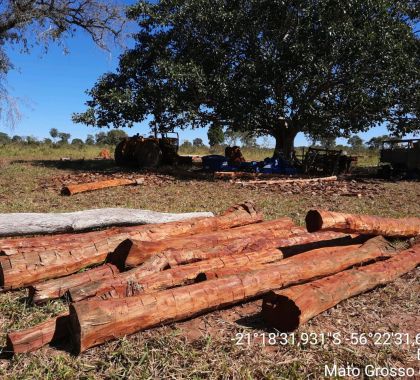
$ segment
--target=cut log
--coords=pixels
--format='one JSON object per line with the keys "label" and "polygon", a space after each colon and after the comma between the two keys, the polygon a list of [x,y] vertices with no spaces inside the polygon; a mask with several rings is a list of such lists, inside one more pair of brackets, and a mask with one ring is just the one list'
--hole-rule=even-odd
{"label": "cut log", "polygon": [[236,238],[208,247],[173,249],[168,250],[151,257],[142,264],[142,268],[146,267],[152,272],[156,272],[168,268],[173,268],[177,266],[221,256],[252,252],[273,248],[280,248],[285,256],[287,257],[297,253],[306,251],[320,247],[330,246],[347,245],[352,243],[356,243],[359,238],[353,238],[346,234],[328,231],[324,231],[316,233],[306,233],[299,227],[291,228],[292,236],[287,238],[279,237],[272,237],[272,233],[268,230],[268,234],[260,233],[256,236],[252,235],[248,235],[238,238]]}
{"label": "cut log", "polygon": [[110,264],[104,264],[86,271],[68,276],[48,281],[38,284],[29,287],[29,297],[32,302],[38,304],[53,299],[63,297],[68,290],[68,289],[86,284],[91,282],[115,277],[119,272],[118,268],[114,265]]}
{"label": "cut log", "polygon": [[68,329],[69,325],[68,312],[65,312],[56,317],[47,320],[30,328],[22,330],[11,332],[7,334],[7,340],[5,352],[10,354],[27,353],[38,349],[50,343],[58,343],[68,335]]}
{"label": "cut log", "polygon": [[280,265],[271,265],[267,268],[255,272],[232,276],[154,293],[120,299],[104,300],[88,300],[74,303],[70,305],[70,322],[74,340],[74,349],[77,354],[91,347],[122,336],[165,323],[183,319],[222,307],[230,305],[264,294],[271,290],[339,272],[353,265],[390,255],[385,252],[386,245],[383,239],[375,238],[366,243],[355,252],[347,252],[339,254],[332,252],[325,254],[321,252],[307,252],[285,260]]}
{"label": "cut log", "polygon": [[194,283],[200,273],[219,268],[228,268],[241,267],[252,264],[256,266],[266,263],[275,262],[283,258],[282,252],[276,249],[262,251],[236,255],[232,256],[224,256],[202,261],[155,273],[150,273],[146,271],[142,267],[138,267],[118,275],[112,280],[106,279],[93,282],[86,285],[69,289],[69,298],[74,302],[82,300],[91,297],[99,297],[103,299],[114,298],[119,298],[136,295],[144,292],[149,293],[154,291]]}
{"label": "cut log", "polygon": [[420,262],[420,244],[397,254],[388,260],[358,268],[345,271],[334,275],[301,285],[296,286],[283,290],[270,292],[264,299],[262,309],[262,315],[268,324],[283,332],[294,330],[312,318],[346,299],[392,281],[415,268]]}
{"label": "cut log", "polygon": [[101,263],[106,259],[109,253],[114,251],[118,247],[116,254],[112,256],[114,264],[123,265],[127,252],[121,243],[124,239],[131,238],[146,241],[164,239],[175,236],[186,236],[204,231],[228,228],[232,226],[239,226],[261,220],[261,215],[256,212],[252,204],[247,203],[242,205],[235,206],[220,216],[212,218],[192,219],[185,221],[143,226],[137,227],[136,232],[129,236],[116,235],[98,241],[90,242],[76,248],[49,250],[41,252],[32,252],[4,257],[0,262],[0,286],[4,289],[13,289],[34,284],[38,282],[71,274],[89,266]]}
{"label": "cut log", "polygon": [[262,184],[267,185],[278,184],[282,184],[299,183],[304,184],[308,183],[327,182],[332,182],[337,181],[337,177],[335,176],[330,176],[330,177],[308,178],[283,179],[275,180],[253,180],[245,182],[236,182],[243,185],[255,185]]}
{"label": "cut log", "polygon": [[98,228],[103,228],[111,226],[165,223],[184,220],[199,217],[212,217],[213,213],[207,212],[184,213],[180,214],[162,213],[146,210],[118,208],[106,208],[102,209],[87,210],[68,213],[14,213],[0,214],[0,236],[11,236],[26,235],[47,234],[65,232],[80,231]]}
{"label": "cut log", "polygon": [[[197,279],[200,281],[216,279],[238,274],[242,273],[251,272],[262,269],[271,263],[262,263],[256,262],[255,264],[250,262],[243,265],[231,266],[210,268],[209,270],[201,272]],[[310,251],[315,255],[317,251],[323,254],[333,253],[337,255],[347,252],[357,252],[357,249],[362,245],[358,244],[353,245],[333,247],[327,247],[315,249]],[[287,266],[287,261],[283,261],[281,262],[278,261],[272,264],[277,266],[286,263]],[[278,250],[274,249],[273,252]]]}
{"label": "cut log", "polygon": [[420,234],[420,218],[405,218],[397,219],[366,215],[358,215],[320,210],[310,210],[306,217],[306,225],[309,232],[324,230],[330,230],[351,233],[356,233],[374,235],[379,235],[391,237],[413,237]]}
{"label": "cut log", "polygon": [[96,190],[113,187],[131,185],[136,185],[144,183],[144,178],[132,179],[128,179],[120,178],[118,179],[106,180],[87,183],[77,184],[73,184],[65,186],[61,189],[61,194],[69,196],[79,193]]}
{"label": "cut log", "polygon": [[255,238],[261,235],[267,238],[285,238],[292,234],[293,221],[289,218],[281,218],[276,220],[263,222],[222,231],[209,232],[187,237],[178,237],[157,241],[138,241],[132,240],[125,263],[126,268],[133,268],[143,263],[151,257],[160,253],[170,250],[187,250],[192,248],[196,249],[202,247],[206,248],[224,243],[236,238],[246,238],[247,236]]}

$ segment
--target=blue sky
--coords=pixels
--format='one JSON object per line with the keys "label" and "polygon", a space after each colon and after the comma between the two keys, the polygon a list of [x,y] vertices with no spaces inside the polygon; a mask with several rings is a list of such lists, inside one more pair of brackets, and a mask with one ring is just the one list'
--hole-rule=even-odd
{"label": "blue sky", "polygon": [[[71,134],[72,138],[80,138],[85,139],[87,134],[94,134],[101,130],[72,123],[71,118],[72,113],[85,110],[84,103],[88,98],[84,91],[93,86],[98,77],[108,71],[114,71],[118,63],[119,51],[114,51],[112,55],[101,50],[91,41],[87,35],[81,32],[72,39],[65,41],[70,53],[64,55],[63,48],[55,45],[50,45],[49,51],[45,54],[42,49],[36,47],[28,54],[21,53],[18,47],[8,50],[11,59],[17,68],[10,72],[7,79],[10,93],[21,101],[22,120],[12,129],[0,125],[0,131],[5,132],[10,135],[33,136],[41,139],[49,136],[49,129],[54,128]],[[181,140],[187,139],[191,141],[198,136],[207,144],[207,130],[193,130],[179,131]],[[128,134],[149,134],[149,129],[146,122],[131,128],[124,128]],[[371,137],[386,134],[386,130],[383,126],[374,129],[358,135],[368,141]],[[302,135],[298,135],[295,142],[295,146],[307,145],[307,139]],[[274,139],[265,140],[270,145],[274,144]],[[336,143],[345,143],[345,139],[338,139]]]}

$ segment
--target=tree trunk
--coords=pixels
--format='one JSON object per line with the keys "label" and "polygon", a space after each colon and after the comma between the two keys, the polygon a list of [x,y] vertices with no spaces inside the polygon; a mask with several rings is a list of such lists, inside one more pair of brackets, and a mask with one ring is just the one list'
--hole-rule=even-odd
{"label": "tree trunk", "polygon": [[115,277],[119,273],[120,273],[117,267],[111,264],[105,264],[83,272],[37,284],[29,287],[29,299],[36,304],[64,296],[68,289],[87,284],[96,281]]}
{"label": "tree trunk", "polygon": [[197,217],[213,217],[212,213],[207,212],[176,214],[162,213],[146,210],[118,208],[106,208],[102,209],[85,210],[67,213],[12,213],[0,214],[0,236],[7,236],[30,235],[80,231],[98,228],[103,228],[111,226],[132,225],[160,223],[164,223],[189,219]]}
{"label": "tree trunk", "polygon": [[294,141],[298,131],[294,128],[288,122],[283,120],[280,126],[273,131],[272,135],[275,139],[275,148],[273,156],[281,156],[287,159],[290,159],[294,150]]}
{"label": "tree trunk", "polygon": [[379,217],[377,216],[348,214],[321,210],[311,210],[307,213],[306,220],[306,225],[309,232],[321,230],[330,230],[351,233],[356,233],[374,235],[379,235],[391,237],[402,237],[406,238],[420,235],[420,218],[399,218],[401,219]]}
{"label": "tree trunk", "polygon": [[337,177],[335,176],[327,176],[329,177],[309,178],[290,179],[268,180],[252,180],[245,182],[241,182],[242,185],[256,185],[261,184],[265,185],[278,184],[285,184],[296,183],[305,184],[314,183],[329,182],[333,182],[337,181]]}
{"label": "tree trunk", "polygon": [[102,189],[112,187],[131,185],[136,185],[140,184],[144,182],[144,178],[133,179],[129,179],[119,178],[121,179],[116,179],[100,181],[78,184],[73,184],[63,187],[61,191],[61,195],[68,195],[68,196],[84,192]]}
{"label": "tree trunk", "polygon": [[386,256],[384,252],[386,243],[381,239],[375,237],[356,251],[343,253],[338,255],[334,253],[309,252],[287,259],[279,265],[271,265],[267,268],[250,273],[230,276],[225,278],[207,281],[192,285],[166,290],[160,292],[113,300],[89,300],[70,304],[70,322],[73,335],[75,352],[80,353],[91,347],[98,345],[107,341],[158,325],[183,319],[222,307],[228,306],[288,285],[339,272],[353,265]]}
{"label": "tree trunk", "polygon": [[65,339],[69,332],[68,328],[69,326],[69,316],[68,312],[65,312],[56,317],[47,320],[41,323],[27,329],[11,332],[7,334],[6,348],[5,352],[10,354],[27,353],[38,349],[49,343],[55,343]]}
{"label": "tree trunk", "polygon": [[[109,253],[115,251],[112,256],[112,262],[122,269],[127,252],[125,244],[121,244],[122,240],[127,238],[117,235],[74,248],[62,250],[58,249],[7,256],[0,261],[0,286],[6,289],[13,289],[33,284],[45,280],[69,275],[89,266],[103,262],[107,257]],[[255,222],[261,220],[261,215],[256,212],[252,204],[244,204],[232,207],[221,216],[209,218],[193,219],[185,221],[142,226],[138,227],[135,233],[128,237],[133,239],[147,241],[165,239],[175,236],[186,236],[205,231],[223,229]]]}
{"label": "tree trunk", "polygon": [[157,241],[132,241],[125,263],[126,268],[133,268],[143,263],[148,259],[153,256],[169,250],[188,250],[192,247],[196,249],[199,248],[207,248],[213,246],[219,245],[233,239],[249,237],[255,238],[260,234],[264,234],[264,236],[272,238],[278,237],[285,238],[292,234],[293,221],[289,218],[281,218],[276,220],[263,222],[222,231],[217,231],[199,234],[193,236],[174,238]]}
{"label": "tree trunk", "polygon": [[262,310],[262,315],[267,323],[282,332],[293,331],[312,318],[342,301],[351,297],[372,289],[379,285],[385,284],[392,281],[415,268],[420,262],[420,243],[412,248],[397,254],[390,259],[366,266],[349,270],[318,280],[279,291],[270,292],[264,299]]}

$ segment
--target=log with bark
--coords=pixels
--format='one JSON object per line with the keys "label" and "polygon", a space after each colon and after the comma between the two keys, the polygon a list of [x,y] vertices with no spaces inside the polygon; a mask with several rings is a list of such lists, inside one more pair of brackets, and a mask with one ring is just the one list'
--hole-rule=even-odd
{"label": "log with bark", "polygon": [[31,302],[38,304],[53,299],[63,297],[69,289],[75,287],[87,284],[96,281],[115,277],[120,271],[115,265],[107,263],[85,271],[68,276],[43,282],[29,287],[29,298]]}
{"label": "log with bark", "polygon": [[313,232],[321,230],[330,230],[351,233],[356,233],[374,235],[379,235],[391,237],[412,237],[420,234],[420,218],[388,218],[366,215],[358,215],[334,212],[323,210],[311,210],[307,213],[306,220],[306,225],[309,232]]}
{"label": "log with bark", "polygon": [[53,318],[51,318],[41,323],[29,328],[17,331],[9,332],[6,339],[6,347],[4,352],[8,354],[14,354],[32,352],[48,344],[52,344],[60,342],[68,337],[69,318],[68,311]]}
{"label": "log with bark", "polygon": [[[5,257],[0,262],[0,286],[4,289],[13,289],[34,284],[41,281],[68,275],[90,266],[103,262],[110,252],[117,251],[112,256],[114,264],[118,263],[122,268],[127,253],[124,244],[120,245],[123,238],[120,234],[92,242],[82,242],[82,245],[75,248],[56,249],[39,252],[20,253]],[[145,241],[164,239],[175,236],[186,236],[205,231],[223,229],[233,226],[239,226],[261,220],[261,216],[249,202],[231,208],[221,216],[209,218],[191,219],[186,221],[140,226],[129,238]],[[117,259],[120,255],[121,260]]]}
{"label": "log with bark", "polygon": [[210,212],[199,212],[175,214],[167,213],[163,213],[147,210],[129,209],[121,208],[104,208],[65,213],[12,213],[0,214],[0,236],[10,236],[27,235],[46,234],[79,231],[112,226],[165,223],[184,220],[199,217],[211,217],[214,215]]}
{"label": "log with bark", "polygon": [[[74,302],[80,301],[87,298],[98,297],[104,299],[127,297],[142,293],[148,293],[173,287],[185,285],[209,279],[224,277],[235,274],[254,271],[272,263],[277,263],[284,258],[283,251],[274,248],[254,252],[244,253],[233,255],[227,255],[193,263],[162,271],[163,272],[152,273],[142,267],[138,267],[126,272],[117,275],[112,279],[104,279],[69,289],[69,299]],[[334,252],[338,254],[349,251],[353,251],[361,245],[354,245],[350,246],[322,248],[323,252]]]}
{"label": "log with bark", "polygon": [[304,184],[311,183],[328,182],[332,182],[337,181],[337,177],[335,176],[328,176],[330,177],[308,178],[298,178],[290,179],[268,180],[253,180],[245,182],[237,182],[238,184],[247,185],[257,185],[261,184],[265,185],[286,184],[291,184],[295,183]]}
{"label": "log with bark", "polygon": [[246,235],[238,238],[234,238],[211,246],[205,246],[194,248],[168,249],[149,258],[142,264],[142,268],[147,268],[151,272],[155,272],[169,268],[173,268],[177,266],[221,256],[252,252],[272,248],[280,248],[285,257],[298,253],[325,246],[335,246],[355,243],[361,239],[357,238],[353,238],[349,235],[330,231],[326,231],[315,233],[306,233],[299,227],[293,227],[290,231],[292,235],[288,238],[278,237],[273,237],[272,231],[261,231],[257,236],[253,235]]}
{"label": "log with bark", "polygon": [[[17,238],[6,238],[0,239],[0,255],[11,255],[17,253],[40,252],[57,248],[74,248],[84,246],[88,243],[92,243],[107,237],[113,237],[121,234],[120,239],[122,241],[131,237],[145,240],[149,239],[141,231],[148,230],[150,226],[141,226],[113,227],[105,230],[64,234]],[[258,222],[262,221],[262,215],[256,211],[254,206],[249,201],[241,205],[234,206],[229,209],[223,214],[215,218],[206,218],[194,218],[195,223],[191,225],[192,233],[225,229]],[[186,227],[186,233],[180,231],[178,235],[187,235],[190,233]],[[167,237],[164,233],[162,238],[156,233],[156,240]],[[204,221],[199,221],[199,219],[204,219]]]}
{"label": "log with bark", "polygon": [[355,252],[345,252],[340,254],[316,252],[307,252],[287,259],[279,265],[271,265],[267,268],[252,272],[204,282],[154,293],[119,299],[105,300],[88,300],[74,303],[70,305],[70,323],[74,341],[74,349],[77,354],[91,347],[122,336],[165,323],[188,318],[212,310],[230,305],[264,294],[271,290],[323,276],[334,274],[354,265],[390,255],[386,251],[386,243],[383,239],[375,238],[367,242]]}
{"label": "log with bark", "polygon": [[[293,221],[287,217],[274,220],[225,230],[199,234],[187,237],[178,237],[157,241],[137,241],[133,240],[124,244],[130,245],[125,262],[126,268],[133,268],[143,263],[148,259],[153,256],[168,250],[187,250],[193,248],[195,249],[204,247],[206,248],[224,243],[238,238],[242,239],[248,236],[254,239],[260,235],[269,238],[284,238],[289,236],[293,233],[292,229],[294,225]],[[113,257],[109,258],[113,263]],[[121,258],[117,257],[118,261]]]}
{"label": "log with bark", "polygon": [[[352,238],[348,235],[335,232],[301,233],[301,228],[293,228],[292,232],[297,231],[299,235],[294,235],[289,238],[263,238],[247,237],[234,239],[222,244],[211,247],[205,247],[189,250],[169,250],[152,257],[132,271],[137,270],[136,278],[140,273],[148,274],[190,263],[212,258],[228,255],[234,255],[264,250],[275,247],[280,247],[284,258],[297,253],[320,247],[354,244],[362,240],[358,238]],[[99,289],[101,283],[105,283],[105,288],[109,287],[108,280],[119,275],[117,271],[113,275],[107,267],[102,270],[102,265],[79,274],[75,274],[34,285],[30,287],[30,294],[34,303],[38,303],[61,297],[70,289],[74,292],[82,291],[83,297],[92,297],[97,290],[92,293],[88,288]],[[102,279],[94,279],[93,276],[100,276]],[[88,277],[91,271],[97,272]],[[91,287],[89,282],[94,282]],[[74,300],[80,299],[76,296]]]}
{"label": "log with bark", "polygon": [[118,178],[120,179],[115,179],[99,181],[79,184],[71,184],[63,187],[61,191],[61,195],[66,195],[68,196],[84,192],[96,190],[113,187],[131,185],[138,185],[144,183],[144,178],[130,179]]}
{"label": "log with bark", "polygon": [[312,318],[326,310],[333,307],[344,300],[392,281],[415,268],[420,262],[420,244],[393,256],[388,260],[349,270],[305,284],[291,287],[284,290],[269,292],[264,299],[262,309],[262,316],[268,324],[283,332],[294,330]]}

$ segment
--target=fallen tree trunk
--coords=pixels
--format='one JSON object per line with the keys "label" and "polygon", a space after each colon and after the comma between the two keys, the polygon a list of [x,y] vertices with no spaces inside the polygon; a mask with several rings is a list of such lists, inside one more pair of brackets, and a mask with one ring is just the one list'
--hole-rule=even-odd
{"label": "fallen tree trunk", "polygon": [[214,215],[209,212],[201,212],[177,214],[163,213],[145,210],[118,208],[107,208],[103,209],[97,209],[80,211],[68,213],[14,213],[0,214],[0,236],[7,236],[30,235],[78,231],[121,225],[132,225],[145,224],[164,223],[190,219],[196,217],[210,217]]}
{"label": "fallen tree trunk", "polygon": [[47,320],[30,328],[8,333],[7,336],[5,352],[10,354],[27,353],[38,349],[49,343],[57,343],[68,336],[69,319],[68,312],[65,312],[56,317]]}
{"label": "fallen tree trunk", "polygon": [[330,176],[330,177],[308,178],[285,179],[273,180],[253,180],[245,182],[236,182],[243,185],[255,185],[262,184],[266,185],[277,184],[301,183],[306,184],[306,183],[323,182],[332,182],[337,181],[337,177],[335,176]]}
{"label": "fallen tree trunk", "polygon": [[262,314],[267,323],[282,332],[293,331],[312,318],[342,301],[351,297],[392,281],[415,268],[420,262],[420,244],[397,254],[388,260],[362,267],[345,271],[325,278],[279,291],[273,291],[267,294],[263,301]]}
{"label": "fallen tree trunk", "polygon": [[48,281],[38,284],[29,287],[29,299],[34,303],[38,304],[46,301],[64,296],[68,289],[90,283],[96,281],[115,277],[120,272],[116,266],[111,264],[105,264],[86,271],[68,276]]}
{"label": "fallen tree trunk", "polygon": [[420,218],[405,218],[397,219],[366,215],[358,215],[320,210],[310,210],[306,217],[306,221],[307,231],[312,232],[321,230],[330,230],[351,233],[356,233],[374,235],[379,235],[391,237],[413,237],[420,234]]}
{"label": "fallen tree trunk", "polygon": [[131,247],[129,248],[127,257],[124,264],[128,268],[133,268],[143,263],[148,259],[153,256],[168,250],[184,250],[215,246],[236,238],[244,239],[248,236],[255,238],[261,234],[267,238],[286,237],[292,234],[293,223],[291,219],[287,218],[281,218],[276,220],[263,222],[222,231],[209,232],[187,237],[178,237],[157,241],[131,241]]}
{"label": "fallen tree trunk", "polygon": [[91,191],[96,190],[113,187],[131,185],[138,185],[144,183],[144,178],[132,179],[127,179],[122,178],[118,179],[115,179],[99,181],[87,183],[78,184],[74,184],[68,185],[62,188],[61,193],[62,195],[66,195],[68,196],[83,192]]}
{"label": "fallen tree trunk", "polygon": [[285,260],[281,265],[271,265],[267,268],[255,272],[232,276],[154,293],[112,300],[88,300],[70,304],[70,322],[74,340],[74,351],[79,353],[89,348],[115,338],[158,325],[183,319],[222,307],[234,304],[260,295],[274,289],[339,272],[353,265],[386,256],[386,245],[383,239],[374,238],[355,252],[348,252],[340,254],[316,252],[307,252]]}
{"label": "fallen tree trunk", "polygon": [[[77,248],[49,250],[22,254],[17,254],[5,257],[0,262],[0,286],[6,289],[13,289],[34,284],[41,281],[68,275],[90,266],[103,262],[107,257],[109,252],[117,251],[112,257],[115,265],[122,267],[126,256],[125,246],[121,244],[122,240],[128,236],[114,235],[98,241],[90,242]],[[222,229],[254,222],[261,220],[261,215],[255,211],[252,204],[244,204],[232,207],[221,216],[211,218],[193,219],[185,221],[142,226],[137,227],[136,231],[129,238],[137,239],[146,241],[164,239],[175,236],[187,236],[204,231]]]}

